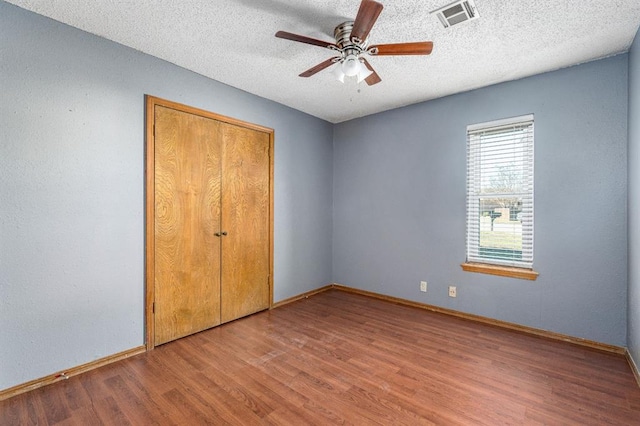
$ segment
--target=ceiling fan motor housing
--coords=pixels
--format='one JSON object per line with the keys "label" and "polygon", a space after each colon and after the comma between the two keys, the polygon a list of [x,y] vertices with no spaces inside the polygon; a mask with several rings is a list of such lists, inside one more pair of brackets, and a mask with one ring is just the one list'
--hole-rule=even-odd
{"label": "ceiling fan motor housing", "polygon": [[368,38],[361,42],[351,40],[351,33],[354,25],[354,21],[347,21],[335,27],[334,36],[338,47],[342,55],[342,59],[345,59],[348,55],[353,55],[357,57],[366,51],[366,49],[369,43],[369,38]]}

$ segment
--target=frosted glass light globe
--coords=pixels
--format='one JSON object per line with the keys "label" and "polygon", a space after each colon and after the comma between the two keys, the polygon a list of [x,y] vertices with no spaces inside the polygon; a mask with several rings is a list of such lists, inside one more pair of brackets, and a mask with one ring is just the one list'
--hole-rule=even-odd
{"label": "frosted glass light globe", "polygon": [[333,74],[339,82],[344,83],[344,80],[345,74],[342,69],[342,64],[338,63],[334,68]]}
{"label": "frosted glass light globe", "polygon": [[360,64],[358,58],[354,55],[348,55],[345,59],[342,65],[342,69],[345,75],[351,77],[357,75],[360,69]]}

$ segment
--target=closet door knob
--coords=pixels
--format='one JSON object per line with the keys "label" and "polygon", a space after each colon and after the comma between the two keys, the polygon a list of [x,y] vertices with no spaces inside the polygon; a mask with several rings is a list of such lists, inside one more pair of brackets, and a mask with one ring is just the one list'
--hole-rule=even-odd
{"label": "closet door knob", "polygon": [[227,231],[223,231],[221,234],[224,236],[227,236],[228,235]]}
{"label": "closet door knob", "polygon": [[215,236],[220,237],[222,234],[219,232],[214,233]]}

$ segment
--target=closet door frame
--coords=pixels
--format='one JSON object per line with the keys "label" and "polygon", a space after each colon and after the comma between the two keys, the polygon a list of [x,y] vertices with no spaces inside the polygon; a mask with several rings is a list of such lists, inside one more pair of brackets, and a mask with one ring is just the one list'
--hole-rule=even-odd
{"label": "closet door frame", "polygon": [[269,137],[269,277],[268,281],[269,289],[269,309],[273,308],[273,255],[274,205],[274,130],[270,128],[214,113],[208,111],[148,95],[145,95],[145,245],[145,344],[148,351],[155,347],[154,313],[155,291],[155,140],[154,136],[155,120],[155,107],[160,106],[238,126],[266,133]]}

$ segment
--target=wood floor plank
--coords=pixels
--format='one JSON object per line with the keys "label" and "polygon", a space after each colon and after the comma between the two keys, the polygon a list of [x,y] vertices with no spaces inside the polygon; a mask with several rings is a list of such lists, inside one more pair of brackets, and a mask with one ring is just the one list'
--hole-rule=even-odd
{"label": "wood floor plank", "polygon": [[[30,418],[31,410],[29,408],[30,403],[35,399],[32,393],[27,394],[22,394],[7,400],[0,402],[0,424],[14,425],[39,424],[32,418]],[[45,424],[43,417],[41,424]]]}
{"label": "wood floor plank", "polygon": [[197,404],[190,398],[178,389],[174,389],[167,392],[163,395],[168,404],[165,405],[165,409],[174,409],[179,412],[183,420],[184,424],[205,425],[215,425],[221,423],[221,419],[216,416],[208,416],[205,412],[201,411]]}
{"label": "wood floor plank", "polygon": [[105,424],[98,416],[93,406],[84,406],[74,411],[70,417],[54,425],[58,426],[70,426],[81,425],[102,426]]}
{"label": "wood floor plank", "polygon": [[329,424],[364,425],[386,424],[423,425],[599,425],[603,424],[640,425],[640,391],[625,357],[566,343],[337,290],[330,290],[265,312],[259,313],[161,346],[156,349],[0,402],[0,425],[206,425],[325,425]]}
{"label": "wood floor plank", "polygon": [[133,425],[133,424],[122,411],[121,408],[122,401],[117,401],[118,396],[108,396],[105,398],[93,401],[92,406],[94,409],[98,420],[104,424],[110,424],[126,426]]}
{"label": "wood floor plank", "polygon": [[129,378],[118,375],[108,378],[105,382],[106,386],[111,390],[112,394],[118,395],[120,401],[119,405],[125,416],[135,424],[139,424],[158,425],[162,423],[160,419],[156,418],[156,413],[154,405],[150,399],[146,398],[144,394],[141,395],[135,391],[136,383]]}

